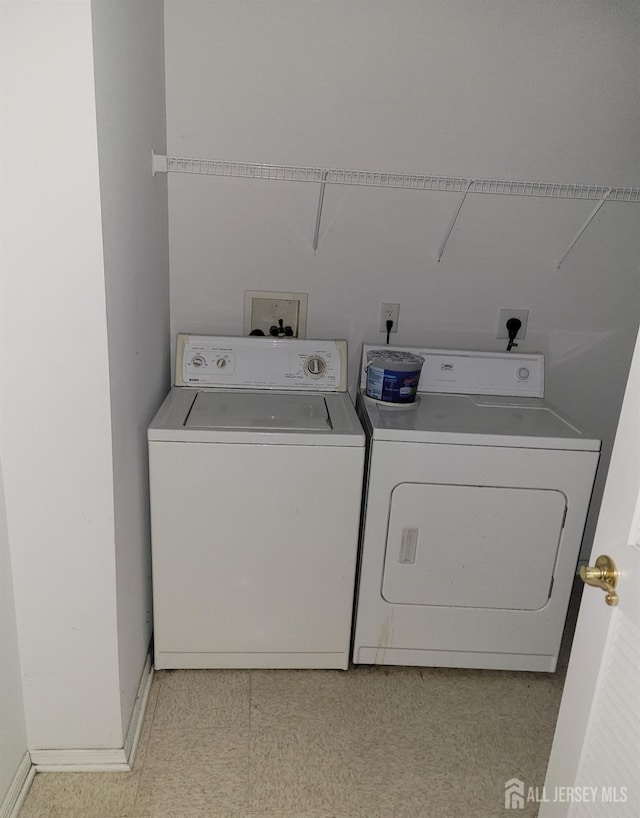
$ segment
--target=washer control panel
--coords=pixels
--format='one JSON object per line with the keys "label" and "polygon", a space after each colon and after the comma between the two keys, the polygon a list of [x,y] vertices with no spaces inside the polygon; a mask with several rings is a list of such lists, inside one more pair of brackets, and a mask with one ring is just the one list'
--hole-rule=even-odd
{"label": "washer control panel", "polygon": [[346,391],[347,357],[347,343],[342,340],[322,341],[257,337],[232,337],[180,334],[177,339],[175,384],[180,386],[220,387],[320,391]]}
{"label": "washer control panel", "polygon": [[232,375],[235,370],[235,357],[233,353],[222,351],[203,349],[191,349],[185,357],[183,369],[185,376],[190,376],[199,377],[203,375],[209,378],[209,372],[217,370],[226,375]]}

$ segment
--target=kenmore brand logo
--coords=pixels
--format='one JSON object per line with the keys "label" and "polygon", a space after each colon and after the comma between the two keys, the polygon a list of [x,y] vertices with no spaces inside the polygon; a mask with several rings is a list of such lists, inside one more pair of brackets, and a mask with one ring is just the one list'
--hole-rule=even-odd
{"label": "kenmore brand logo", "polygon": [[442,363],[441,366],[441,370],[444,371],[448,371],[453,370],[454,366],[450,363]]}

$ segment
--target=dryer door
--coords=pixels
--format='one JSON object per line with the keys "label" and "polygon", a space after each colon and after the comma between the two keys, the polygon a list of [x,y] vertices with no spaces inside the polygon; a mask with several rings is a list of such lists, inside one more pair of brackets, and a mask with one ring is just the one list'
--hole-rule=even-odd
{"label": "dryer door", "polygon": [[392,491],[382,589],[382,595],[387,602],[417,605],[524,610],[538,610],[546,604],[550,596],[556,559],[566,512],[566,496],[557,490],[487,486],[401,483]]}

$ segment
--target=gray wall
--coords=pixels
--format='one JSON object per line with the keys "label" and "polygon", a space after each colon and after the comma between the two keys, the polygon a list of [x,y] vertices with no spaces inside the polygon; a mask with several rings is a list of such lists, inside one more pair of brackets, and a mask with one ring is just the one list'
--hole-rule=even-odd
{"label": "gray wall", "polygon": [[58,750],[122,749],[150,639],[151,625],[146,426],[168,386],[168,272],[166,179],[151,175],[151,148],[164,149],[163,3],[77,0],[72,3],[2,2],[3,41],[0,56],[3,77],[11,77],[2,92],[2,128],[3,182],[1,189],[3,282],[0,329],[0,432],[29,750]]}
{"label": "gray wall", "polygon": [[151,148],[162,154],[166,148],[164,73],[163,7],[159,0],[139,0],[133,4],[114,0],[92,0],[92,13],[100,182],[106,297],[112,434],[119,664],[123,726],[128,725],[152,630],[148,471],[146,428],[169,388],[169,297],[166,176],[151,175]]}
{"label": "gray wall", "polygon": [[[640,107],[635,78],[640,75],[640,6],[631,0],[539,0],[462,0],[352,1],[165,0],[168,148],[170,155],[445,175],[626,185],[640,185]],[[381,302],[400,302],[398,343],[498,350],[505,346],[495,338],[499,307],[530,309],[528,334],[520,349],[546,353],[548,398],[604,441],[603,466],[608,461],[639,317],[640,205],[607,203],[559,270],[556,264],[595,204],[588,202],[476,195],[468,197],[441,263],[436,255],[459,198],[450,194],[327,186],[319,252],[310,252],[318,193],[316,186],[173,174],[169,179],[171,330],[241,334],[244,289],[291,290],[309,292],[308,336],[348,338],[353,388],[362,340],[384,342],[378,330]],[[603,485],[603,467],[596,492],[596,510]]]}
{"label": "gray wall", "polygon": [[29,750],[122,747],[116,613],[112,455],[105,291],[102,245],[90,2],[80,0],[72,3],[2,3],[6,36],[0,49],[2,76],[11,80],[3,85],[1,151],[12,160],[3,164],[2,215],[3,292],[0,327],[0,434]]}

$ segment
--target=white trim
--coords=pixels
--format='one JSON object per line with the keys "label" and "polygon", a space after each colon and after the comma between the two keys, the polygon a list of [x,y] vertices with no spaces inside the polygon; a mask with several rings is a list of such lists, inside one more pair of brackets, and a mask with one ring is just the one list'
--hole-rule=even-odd
{"label": "white trim", "polygon": [[[30,754],[31,762],[35,765],[34,770],[38,772],[77,772],[112,771],[131,771],[134,761],[154,672],[151,660],[151,652],[146,658],[123,748],[91,749],[49,749],[32,750]],[[5,817],[0,813],[0,818]]]}
{"label": "white trim", "polygon": [[30,788],[35,773],[35,769],[32,763],[28,752],[26,752],[19,764],[8,791],[0,808],[0,818],[16,818],[24,800]]}
{"label": "white trim", "polygon": [[132,769],[134,762],[145,714],[150,690],[154,674],[151,652],[150,650],[146,658],[145,664],[140,681],[128,729],[125,737],[124,748],[125,754],[128,761],[129,769]]}
{"label": "white trim", "polygon": [[92,749],[80,750],[70,749],[66,750],[48,749],[31,751],[31,759],[38,773],[43,772],[88,772],[111,771],[130,771],[123,748],[117,749]]}

